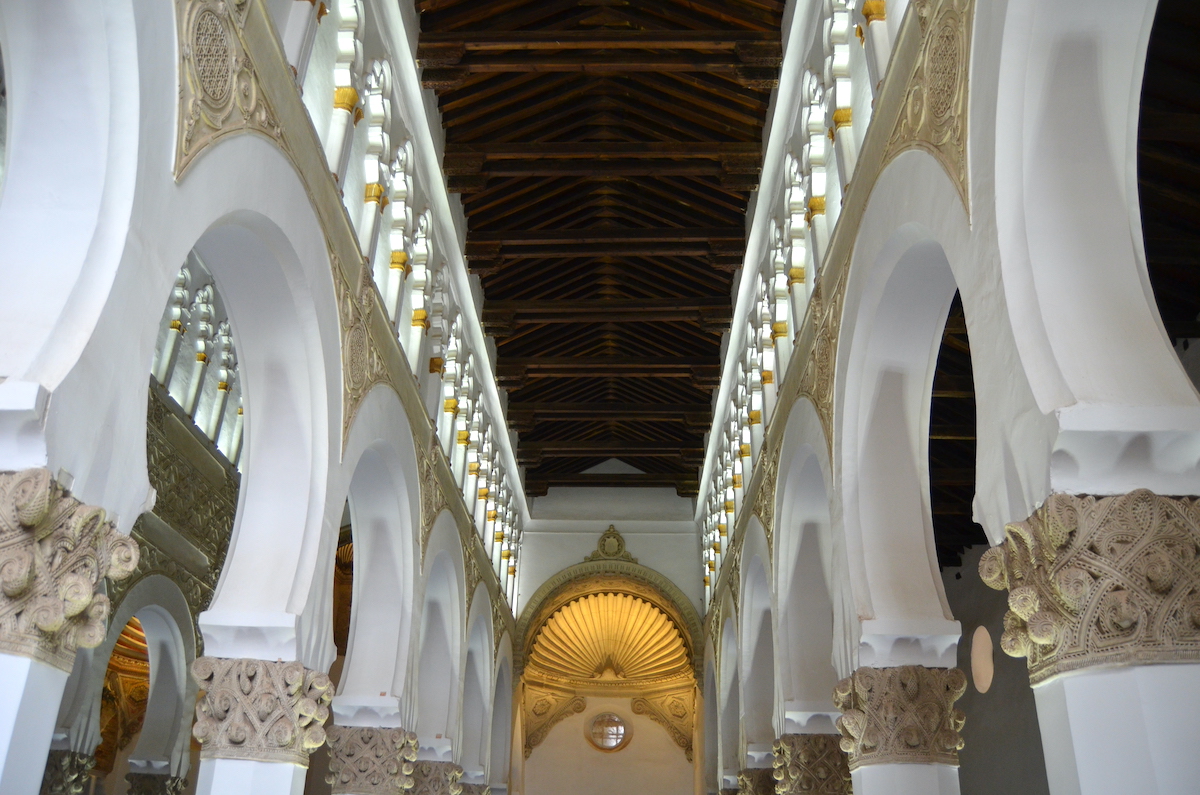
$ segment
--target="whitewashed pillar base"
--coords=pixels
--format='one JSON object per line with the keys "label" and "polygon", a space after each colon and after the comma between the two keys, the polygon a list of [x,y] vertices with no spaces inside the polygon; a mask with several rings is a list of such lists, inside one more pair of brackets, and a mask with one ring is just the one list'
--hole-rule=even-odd
{"label": "whitewashed pillar base", "polygon": [[0,653],[0,729],[0,793],[7,795],[36,795],[41,787],[59,707],[69,674],[56,667],[27,657]]}
{"label": "whitewashed pillar base", "polygon": [[863,766],[851,774],[854,795],[960,795],[958,768],[946,765],[891,764]]}
{"label": "whitewashed pillar base", "polygon": [[196,795],[303,795],[307,768],[288,763],[227,759],[201,759],[197,779]]}

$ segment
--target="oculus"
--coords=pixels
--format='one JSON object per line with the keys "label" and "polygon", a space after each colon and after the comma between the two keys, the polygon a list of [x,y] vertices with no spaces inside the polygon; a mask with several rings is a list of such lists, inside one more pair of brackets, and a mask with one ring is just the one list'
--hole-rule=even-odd
{"label": "oculus", "polygon": [[586,736],[590,743],[599,750],[607,752],[619,751],[628,745],[631,735],[628,725],[620,716],[611,712],[604,712],[595,716],[588,725]]}

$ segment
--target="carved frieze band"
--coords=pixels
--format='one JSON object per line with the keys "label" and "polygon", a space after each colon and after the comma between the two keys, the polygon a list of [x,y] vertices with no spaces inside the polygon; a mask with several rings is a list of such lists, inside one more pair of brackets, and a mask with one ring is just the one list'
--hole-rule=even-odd
{"label": "carved frieze band", "polygon": [[738,787],[737,792],[741,795],[775,795],[775,781],[772,768],[747,768],[739,771],[738,776]]}
{"label": "carved frieze band", "polygon": [[351,727],[330,726],[326,729],[330,751],[329,772],[325,782],[331,784],[333,794],[348,793],[355,795],[398,795],[414,787],[413,772],[418,750],[417,735],[398,728]]}
{"label": "carved frieze band", "polygon": [[834,692],[834,705],[843,713],[836,724],[842,736],[840,747],[847,754],[850,771],[866,765],[908,763],[958,765],[958,751],[964,745],[960,732],[966,717],[953,706],[966,690],[966,677],[958,668],[944,669],[910,665],[891,668],[862,667],[836,685]]}
{"label": "carved frieze band", "polygon": [[101,508],[85,505],[65,492],[46,468],[38,468],[0,473],[0,651],[36,659],[68,672],[72,669],[77,647],[91,648],[99,645],[105,636],[110,608],[108,597],[95,591],[103,577],[118,580],[128,577],[138,564],[139,548],[134,540],[117,532]]}
{"label": "carved frieze band", "polygon": [[840,735],[812,734],[784,734],[774,742],[774,766],[775,794],[780,795],[852,795],[851,778],[846,755],[840,748]]}
{"label": "carved frieze band", "polygon": [[415,795],[462,795],[462,786],[459,781],[463,774],[463,769],[454,763],[421,760],[415,764],[413,775],[414,782],[411,792]]}
{"label": "carved frieze band", "polygon": [[327,675],[307,669],[299,662],[270,662],[261,660],[200,657],[192,665],[192,674],[204,694],[197,704],[193,736],[202,744],[201,757],[292,763],[307,767],[309,754],[326,741],[323,725],[328,716],[333,687]]}
{"label": "carved frieze band", "polygon": [[261,133],[283,147],[282,129],[260,86],[251,57],[240,36],[252,0],[176,0],[180,60],[178,126],[174,175],[178,181],[198,155],[215,141],[232,134],[245,131]]}
{"label": "carved frieze band", "polygon": [[987,552],[980,561],[980,577],[992,588],[1009,590],[1009,604],[1001,646],[1010,656],[1027,657],[1031,682],[1037,684],[1057,675],[1082,668],[1200,661],[1200,499],[1165,497],[1144,489],[1123,495],[1104,497],[1052,494],[1029,520],[1007,525],[1005,542]]}
{"label": "carved frieze band", "polygon": [[968,93],[973,0],[913,0],[912,9],[920,24],[923,37],[921,49],[907,87],[903,105],[888,143],[884,164],[904,150],[915,147],[929,152],[942,164],[955,184],[965,207],[968,207],[966,150]]}

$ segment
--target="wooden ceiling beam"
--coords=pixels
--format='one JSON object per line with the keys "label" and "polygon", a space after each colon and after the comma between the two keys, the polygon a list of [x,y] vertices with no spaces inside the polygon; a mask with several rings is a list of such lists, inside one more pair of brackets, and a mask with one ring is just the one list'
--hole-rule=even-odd
{"label": "wooden ceiling beam", "polygon": [[780,62],[782,57],[780,36],[777,32],[741,30],[623,30],[602,29],[596,30],[452,31],[438,33],[426,32],[421,33],[417,61],[427,60],[433,65],[454,65],[454,52],[484,52],[595,49],[669,49],[735,52],[740,49],[750,57],[757,49],[756,45],[767,45],[763,52],[773,52],[773,59]]}
{"label": "wooden ceiling beam", "polygon": [[530,496],[545,496],[550,487],[594,487],[617,488],[674,487],[679,496],[695,496],[699,490],[699,479],[695,474],[649,473],[612,474],[607,473],[560,473],[562,474],[526,475],[526,486]]}
{"label": "wooden ceiling beam", "polygon": [[609,159],[629,160],[642,158],[707,159],[718,160],[727,156],[761,157],[762,144],[755,142],[722,143],[718,142],[668,141],[625,142],[585,141],[581,142],[536,143],[491,143],[447,144],[445,151],[446,158],[480,156],[485,162],[537,159],[545,160],[574,159],[588,160]]}
{"label": "wooden ceiling beam", "polygon": [[732,306],[727,298],[718,297],[706,299],[624,299],[589,301],[487,301],[484,306],[482,322],[491,334],[494,329],[511,331],[516,325],[539,324],[662,322],[695,322],[707,329],[716,330],[727,329],[732,317]]}

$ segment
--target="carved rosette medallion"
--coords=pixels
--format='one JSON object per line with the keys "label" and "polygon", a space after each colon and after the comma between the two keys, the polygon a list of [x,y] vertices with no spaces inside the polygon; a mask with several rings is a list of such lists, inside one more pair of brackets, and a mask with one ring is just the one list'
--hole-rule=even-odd
{"label": "carved rosette medallion", "polygon": [[254,131],[282,145],[282,130],[260,87],[253,63],[240,35],[251,0],[176,0],[180,59],[179,113],[178,133],[174,174],[178,181],[201,151],[220,138],[242,131]]}
{"label": "carved rosette medallion", "polygon": [[737,792],[741,795],[775,795],[775,781],[772,768],[747,768],[739,771],[738,776],[738,787]]}
{"label": "carved rosette medallion", "polygon": [[582,713],[586,708],[586,698],[556,689],[539,687],[526,683],[525,708],[526,734],[524,755],[527,759],[535,747],[541,743],[555,725],[571,715]]}
{"label": "carved rosette medallion", "polygon": [[684,689],[631,698],[631,709],[636,714],[645,715],[661,725],[668,733],[677,746],[684,750],[688,762],[693,761],[693,695],[691,689]]}
{"label": "carved rosette medallion", "polygon": [[45,774],[42,782],[41,795],[82,795],[89,782],[90,773],[95,766],[96,762],[93,756],[67,750],[51,750],[48,756]]}
{"label": "carved rosette medallion", "polygon": [[397,728],[351,727],[330,726],[326,729],[330,751],[329,773],[326,777],[326,783],[331,784],[333,794],[352,793],[356,795],[397,795],[412,788],[414,784],[412,776],[418,749],[416,734]]}
{"label": "carved rosette medallion", "polygon": [[197,704],[193,736],[202,744],[201,757],[293,763],[307,768],[309,754],[325,742],[326,734],[322,725],[328,716],[334,688],[327,675],[306,669],[300,662],[270,662],[261,660],[200,657],[192,665],[192,674],[204,694]]}
{"label": "carved rosette medallion", "polygon": [[123,580],[136,568],[140,552],[134,540],[117,532],[101,508],[85,505],[67,494],[44,467],[0,474],[0,651],[36,659],[68,672],[72,669],[77,647],[94,648],[104,640],[110,608],[109,598],[94,591],[102,579]]}
{"label": "carved rosette medallion", "polygon": [[461,795],[463,786],[458,783],[463,774],[463,768],[453,763],[422,760],[415,763],[413,775],[414,783],[411,792],[415,795]]}
{"label": "carved rosette medallion", "polygon": [[125,778],[129,785],[128,795],[179,795],[186,789],[188,782],[186,778],[173,776],[131,772],[126,774]]}
{"label": "carved rosette medallion", "polygon": [[924,39],[906,91],[904,103],[888,144],[885,163],[906,149],[919,148],[931,153],[944,167],[954,182],[965,207],[968,207],[966,153],[968,90],[973,0],[943,0],[939,3],[926,0],[913,5]]}
{"label": "carved rosette medallion", "polygon": [[1060,674],[1083,668],[1200,661],[1200,499],[1163,497],[1146,489],[1123,495],[1104,497],[1052,494],[1029,520],[1007,525],[1005,542],[984,554],[979,563],[982,580],[994,589],[1009,591],[1009,610],[1005,616],[1001,647],[1012,657],[1026,657],[1033,685]]}
{"label": "carved rosette medallion", "polygon": [[851,778],[846,755],[840,748],[840,735],[810,734],[785,734],[776,740],[774,746],[774,766],[775,794],[780,795],[852,795]]}
{"label": "carved rosette medallion", "polygon": [[953,706],[966,690],[966,677],[961,670],[910,665],[891,668],[862,667],[836,685],[834,692],[834,705],[843,713],[836,723],[842,736],[840,747],[848,756],[849,770],[868,765],[904,763],[958,765],[958,751],[964,745],[960,732],[966,717]]}

